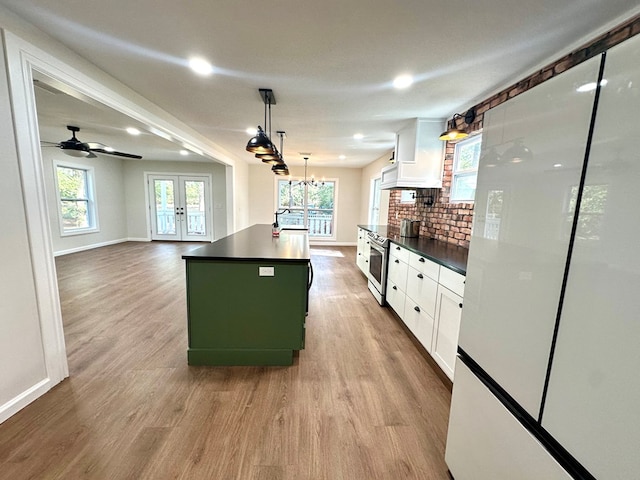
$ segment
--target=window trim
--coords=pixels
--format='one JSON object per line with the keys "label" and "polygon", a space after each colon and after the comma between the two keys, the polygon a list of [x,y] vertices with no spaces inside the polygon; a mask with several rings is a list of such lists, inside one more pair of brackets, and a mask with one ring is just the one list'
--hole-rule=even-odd
{"label": "window trim", "polygon": [[456,179],[466,177],[475,176],[477,181],[480,153],[478,153],[478,162],[476,168],[460,170],[456,170],[456,166],[458,162],[459,153],[459,146],[465,146],[483,142],[482,141],[482,135],[478,134],[456,143],[455,146],[453,162],[451,173],[451,182],[449,203],[453,204],[456,203],[474,203],[475,197],[470,199],[464,198],[458,198],[454,197],[456,183]]}
{"label": "window trim", "polygon": [[[56,190],[57,208],[57,213],[59,226],[60,236],[65,237],[100,232],[98,217],[98,213],[95,183],[95,167],[71,162],[61,161],[54,161],[54,177]],[[84,171],[87,191],[87,210],[90,221],[90,226],[81,228],[66,229],[64,225],[62,209],[62,199],[60,195],[60,190],[58,178],[58,168],[66,168]]]}

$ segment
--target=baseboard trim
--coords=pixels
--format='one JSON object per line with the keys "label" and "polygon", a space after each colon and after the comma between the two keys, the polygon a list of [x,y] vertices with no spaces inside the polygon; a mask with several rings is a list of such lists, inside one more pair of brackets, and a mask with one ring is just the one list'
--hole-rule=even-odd
{"label": "baseboard trim", "polygon": [[324,241],[310,240],[309,243],[311,247],[316,246],[332,246],[330,247],[337,246],[357,246],[357,242],[344,242]]}
{"label": "baseboard trim", "polygon": [[50,378],[45,378],[9,401],[0,406],[0,424],[31,403],[51,389],[53,385]]}
{"label": "baseboard trim", "polygon": [[142,241],[125,238],[110,241],[87,245],[70,249],[63,250],[54,252],[55,257],[69,254],[93,249],[105,246],[112,245],[129,241]]}

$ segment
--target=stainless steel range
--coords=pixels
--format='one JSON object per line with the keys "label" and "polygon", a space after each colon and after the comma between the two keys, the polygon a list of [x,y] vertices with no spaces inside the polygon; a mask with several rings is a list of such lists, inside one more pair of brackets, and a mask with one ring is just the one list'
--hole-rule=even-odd
{"label": "stainless steel range", "polygon": [[385,237],[373,232],[369,232],[368,236],[371,248],[369,262],[368,283],[368,287],[380,305],[385,305],[385,296],[389,240]]}

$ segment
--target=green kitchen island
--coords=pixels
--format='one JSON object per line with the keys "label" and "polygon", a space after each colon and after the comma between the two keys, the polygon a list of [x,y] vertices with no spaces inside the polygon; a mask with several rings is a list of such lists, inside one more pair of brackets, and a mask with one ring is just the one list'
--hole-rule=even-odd
{"label": "green kitchen island", "polygon": [[308,235],[306,231],[282,231],[279,237],[272,237],[272,225],[258,224],[196,249],[181,257],[186,260],[186,278],[188,325],[188,365],[292,365],[294,352],[304,348],[305,328],[311,272]]}

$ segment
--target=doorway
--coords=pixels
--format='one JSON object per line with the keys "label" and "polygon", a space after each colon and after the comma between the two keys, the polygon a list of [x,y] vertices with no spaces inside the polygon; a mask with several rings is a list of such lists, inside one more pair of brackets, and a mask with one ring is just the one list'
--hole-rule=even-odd
{"label": "doorway", "polygon": [[211,213],[211,180],[209,176],[187,175],[172,175],[150,174],[147,179],[150,209],[151,240],[189,241],[212,241],[211,228],[212,224]]}

